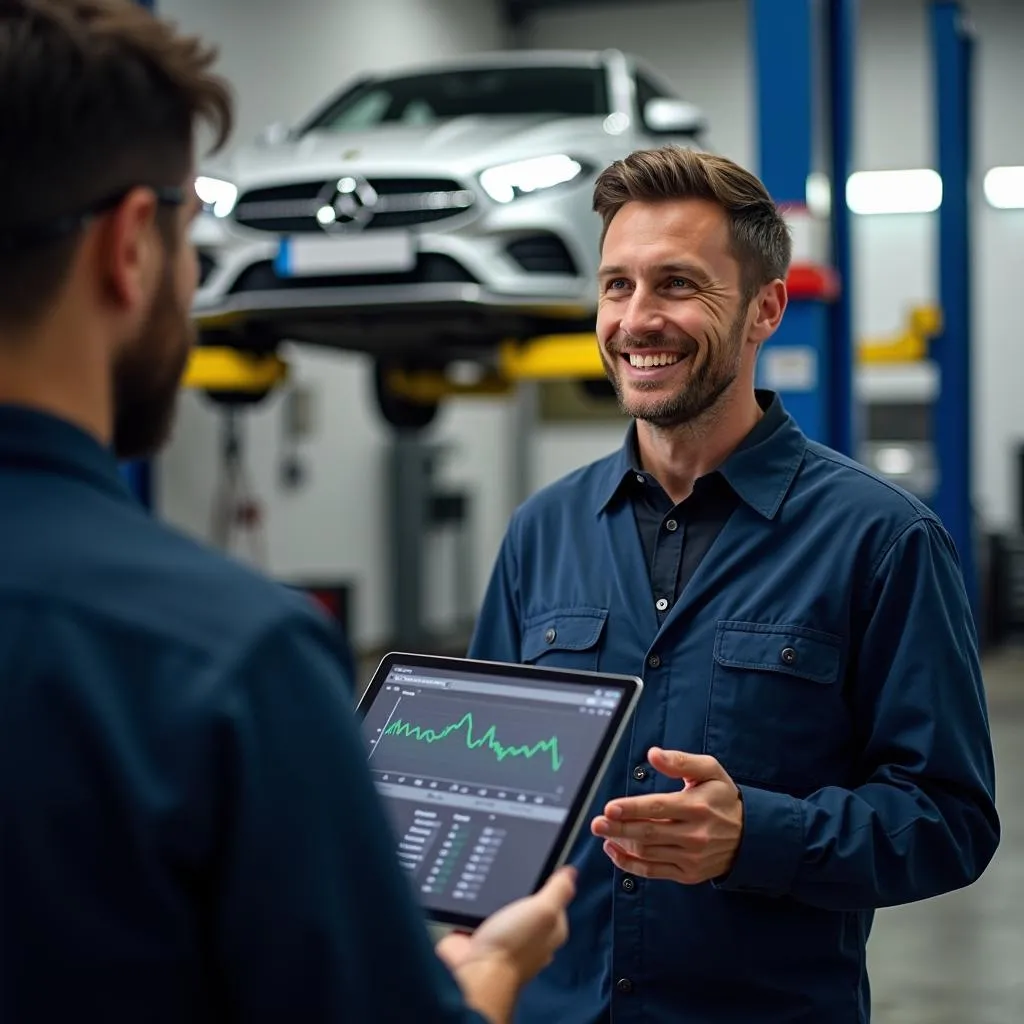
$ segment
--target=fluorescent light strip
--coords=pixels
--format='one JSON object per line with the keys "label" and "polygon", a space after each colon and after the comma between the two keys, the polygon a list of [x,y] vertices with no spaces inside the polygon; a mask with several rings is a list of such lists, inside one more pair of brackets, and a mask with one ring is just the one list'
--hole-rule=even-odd
{"label": "fluorescent light strip", "polygon": [[940,207],[942,199],[942,180],[938,173],[930,169],[912,169],[908,170],[857,172],[848,177],[846,191],[847,204],[852,212],[863,215],[920,213],[933,212]]}
{"label": "fluorescent light strip", "polygon": [[809,212],[814,216],[826,218],[831,215],[832,194],[830,178],[827,174],[820,172],[811,172],[806,181],[805,201]]}
{"label": "fluorescent light strip", "polygon": [[1024,166],[1002,166],[990,169],[985,176],[983,185],[985,197],[991,206],[998,209],[1024,209]]}

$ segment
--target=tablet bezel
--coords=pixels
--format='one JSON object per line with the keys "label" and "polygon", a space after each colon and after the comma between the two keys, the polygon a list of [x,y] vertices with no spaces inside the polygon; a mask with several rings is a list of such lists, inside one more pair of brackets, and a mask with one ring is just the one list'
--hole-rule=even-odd
{"label": "tablet bezel", "polygon": [[[581,688],[597,686],[621,688],[624,694],[587,769],[563,823],[548,852],[531,891],[536,892],[556,869],[565,863],[587,815],[610,763],[631,720],[643,690],[643,681],[640,677],[558,667],[499,662],[448,656],[391,651],[382,658],[358,702],[357,711],[361,723],[388,676],[392,667],[398,665],[444,671],[471,672],[475,669],[498,679],[555,683]],[[483,914],[464,914],[425,906],[421,893],[416,893],[429,922],[471,931],[486,918]]]}

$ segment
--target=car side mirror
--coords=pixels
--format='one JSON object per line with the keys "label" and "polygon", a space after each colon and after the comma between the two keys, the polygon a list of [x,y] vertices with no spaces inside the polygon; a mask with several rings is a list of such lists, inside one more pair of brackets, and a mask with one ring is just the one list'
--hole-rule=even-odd
{"label": "car side mirror", "polygon": [[706,119],[702,111],[694,104],[681,100],[665,98],[657,98],[646,102],[643,113],[644,122],[648,130],[657,134],[673,134],[689,136],[698,135],[707,128]]}
{"label": "car side mirror", "polygon": [[274,122],[262,130],[257,137],[258,144],[266,146],[272,146],[279,145],[287,141],[291,135],[291,130],[288,125],[283,122]]}

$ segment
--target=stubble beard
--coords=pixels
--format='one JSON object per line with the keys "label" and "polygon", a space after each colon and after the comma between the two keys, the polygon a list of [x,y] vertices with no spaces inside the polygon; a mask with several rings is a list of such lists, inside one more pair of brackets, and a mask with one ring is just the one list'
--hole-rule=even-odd
{"label": "stubble beard", "polygon": [[630,384],[628,393],[622,382],[622,369],[617,364],[621,352],[632,347],[662,348],[667,351],[679,351],[679,342],[659,335],[637,339],[626,336],[609,356],[602,347],[600,354],[606,375],[614,390],[621,411],[628,417],[648,423],[662,430],[691,424],[708,414],[737,379],[744,337],[746,308],[742,303],[723,345],[712,351],[704,362],[695,369],[680,390],[659,400],[647,401],[637,395],[638,391],[655,391],[662,385],[653,381],[638,381]]}

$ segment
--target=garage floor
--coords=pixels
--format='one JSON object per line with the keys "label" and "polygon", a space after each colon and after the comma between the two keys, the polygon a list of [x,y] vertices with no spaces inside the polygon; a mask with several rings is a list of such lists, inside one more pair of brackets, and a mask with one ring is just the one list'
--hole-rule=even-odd
{"label": "garage floor", "polygon": [[989,870],[977,884],[965,890],[920,904],[879,912],[869,946],[869,960],[873,991],[873,1024],[1022,1024],[1024,1020],[1024,653],[1023,649],[992,656],[986,663],[985,672],[996,751],[997,797],[1003,828],[1002,844]]}

